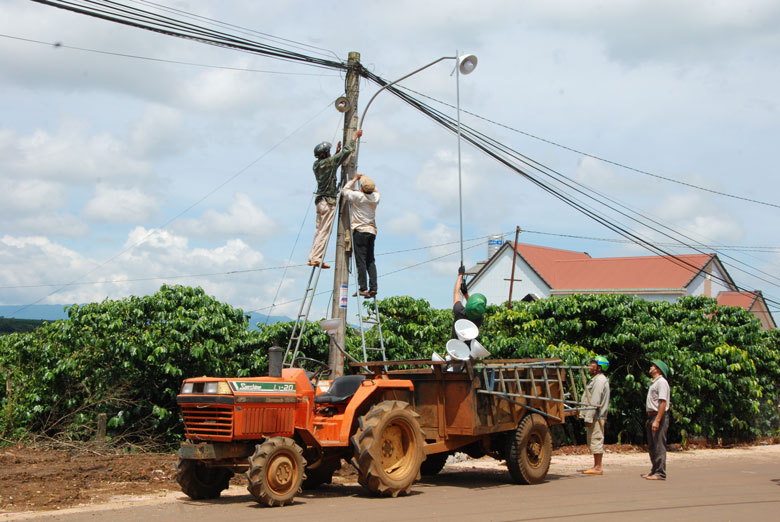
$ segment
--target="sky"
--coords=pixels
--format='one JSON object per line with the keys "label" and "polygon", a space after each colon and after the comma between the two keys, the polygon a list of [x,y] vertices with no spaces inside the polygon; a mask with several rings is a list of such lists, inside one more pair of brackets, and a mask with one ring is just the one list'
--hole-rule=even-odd
{"label": "sky", "polygon": [[[83,303],[155,293],[164,283],[200,286],[213,297],[251,313],[253,321],[263,322],[266,314],[296,316],[308,277],[307,257],[314,231],[312,152],[317,142],[341,140],[343,119],[332,103],[344,93],[344,73],[184,40],[20,0],[0,1],[0,305],[18,305],[20,318],[26,305]],[[470,126],[615,201],[699,242],[704,252],[717,252],[736,284],[780,302],[779,180],[775,156],[780,138],[780,4],[773,1],[664,0],[426,1],[260,2],[254,1],[158,0],[161,5],[227,23],[253,39],[322,58],[346,62],[349,51],[359,52],[365,68],[391,81],[443,56],[472,52],[480,60],[474,72],[459,79],[461,120]],[[382,92],[366,112],[357,170],[375,179],[381,198],[376,245],[380,298],[401,294],[428,300],[435,308],[449,308],[460,259],[457,138],[393,96]],[[487,236],[497,233],[512,241],[519,225],[521,242],[586,252],[595,257],[652,255],[548,194],[465,142],[461,162],[464,262],[468,266],[487,258]],[[457,91],[452,61],[446,60],[399,84],[429,97],[426,102],[454,117]],[[311,318],[329,314],[333,271],[323,271]],[[659,244],[671,241],[621,215],[608,215]],[[362,79],[359,97],[360,112],[378,87]],[[668,244],[670,253],[691,253],[690,248]],[[131,6],[154,9],[147,1],[125,0]],[[325,260],[333,259],[333,240]]]}

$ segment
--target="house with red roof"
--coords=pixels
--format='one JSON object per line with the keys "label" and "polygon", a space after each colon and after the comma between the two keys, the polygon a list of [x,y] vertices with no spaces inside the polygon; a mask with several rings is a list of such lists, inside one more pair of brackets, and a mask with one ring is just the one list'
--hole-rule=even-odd
{"label": "house with red roof", "polygon": [[508,301],[514,263],[514,283],[511,288],[513,300],[534,300],[545,297],[576,294],[629,294],[652,300],[674,301],[684,296],[703,296],[716,298],[722,306],[741,306],[758,317],[765,329],[776,328],[775,323],[760,291],[751,292],[741,291],[734,282],[715,254],[698,254],[671,256],[649,256],[593,258],[586,253],[507,241],[487,260],[466,271],[472,276],[467,284],[470,293],[483,293],[491,304]]}

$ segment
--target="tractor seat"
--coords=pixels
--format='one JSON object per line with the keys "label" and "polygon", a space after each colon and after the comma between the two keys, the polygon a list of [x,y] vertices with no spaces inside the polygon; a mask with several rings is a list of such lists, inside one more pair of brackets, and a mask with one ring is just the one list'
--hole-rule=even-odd
{"label": "tractor seat", "polygon": [[336,378],[327,392],[319,395],[313,399],[316,404],[328,403],[326,404],[336,404],[347,400],[353,396],[365,379],[365,375],[347,375]]}

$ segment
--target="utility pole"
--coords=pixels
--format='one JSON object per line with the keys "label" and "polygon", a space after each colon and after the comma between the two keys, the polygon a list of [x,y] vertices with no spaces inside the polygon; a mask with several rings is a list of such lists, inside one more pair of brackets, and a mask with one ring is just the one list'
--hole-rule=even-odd
{"label": "utility pole", "polygon": [[[349,230],[348,214],[344,202],[340,200],[337,216],[337,231],[336,252],[334,272],[333,300],[331,317],[343,319],[336,333],[330,340],[329,358],[328,362],[331,370],[331,378],[343,375],[344,356],[335,344],[336,341],[342,347],[346,349],[345,340],[348,294],[348,282],[349,276],[347,264],[347,252],[352,252],[351,237]],[[349,107],[344,116],[344,132],[342,141],[345,145],[353,136],[358,126],[358,113],[359,75],[356,67],[360,62],[360,54],[356,52],[350,52],[348,56],[348,70],[346,76],[346,96],[349,101]],[[342,175],[339,189],[349,180],[353,178],[356,172],[356,154],[353,154],[348,161],[343,164],[341,170]]]}

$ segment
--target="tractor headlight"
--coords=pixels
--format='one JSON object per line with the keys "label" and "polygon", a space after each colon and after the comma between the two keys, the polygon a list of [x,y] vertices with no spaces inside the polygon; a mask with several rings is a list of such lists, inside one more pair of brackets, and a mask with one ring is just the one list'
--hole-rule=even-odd
{"label": "tractor headlight", "polygon": [[218,383],[216,382],[208,382],[204,384],[203,393],[208,394],[216,394],[218,389]]}
{"label": "tractor headlight", "polygon": [[188,382],[183,384],[181,391],[182,394],[188,394],[193,393],[194,385],[192,382]]}

